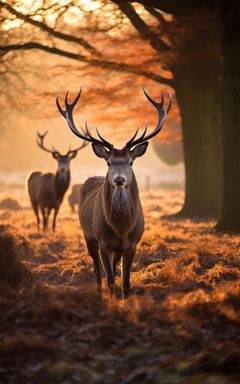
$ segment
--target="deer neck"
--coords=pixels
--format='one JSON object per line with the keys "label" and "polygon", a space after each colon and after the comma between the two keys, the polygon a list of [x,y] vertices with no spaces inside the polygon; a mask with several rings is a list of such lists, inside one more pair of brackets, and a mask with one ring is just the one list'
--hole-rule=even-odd
{"label": "deer neck", "polygon": [[105,218],[108,224],[120,238],[126,236],[132,229],[136,223],[138,216],[138,211],[140,202],[138,188],[136,180],[134,173],[130,184],[127,188],[121,189],[117,189],[113,188],[106,176],[103,186],[103,192],[102,196],[103,202],[103,209]]}
{"label": "deer neck", "polygon": [[64,175],[60,174],[57,170],[54,181],[54,189],[55,195],[57,200],[62,200],[64,196],[64,195],[68,188],[70,183],[70,171],[66,172]]}

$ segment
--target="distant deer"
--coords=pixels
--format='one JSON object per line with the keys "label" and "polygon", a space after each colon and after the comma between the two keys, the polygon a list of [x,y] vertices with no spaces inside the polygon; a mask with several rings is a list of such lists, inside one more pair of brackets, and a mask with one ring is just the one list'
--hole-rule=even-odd
{"label": "distant deer", "polygon": [[145,95],[158,111],[158,121],[155,129],[147,135],[147,125],[141,136],[137,139],[138,129],[122,149],[117,149],[96,130],[98,138],[91,136],[86,122],[86,130],[82,133],[76,127],[73,117],[73,109],[80,97],[82,88],[72,103],[68,103],[68,92],[65,99],[65,110],[62,109],[57,96],[56,100],[59,111],[66,120],[72,132],[81,139],[92,143],[93,151],[97,156],[106,160],[108,169],[106,177],[90,177],[83,185],[80,190],[79,217],[84,234],[88,251],[94,262],[94,269],[98,293],[102,292],[102,285],[100,259],[105,270],[110,298],[113,294],[115,286],[116,267],[118,262],[122,259],[122,290],[124,299],[128,296],[130,285],[130,272],[136,249],[136,245],[140,240],[144,230],[144,219],[136,179],[132,167],[134,160],[144,154],[148,145],[148,141],[159,133],[166,117],[171,108],[172,100],[170,92],[168,108],[164,110],[164,100],[163,93],[161,103],[155,101],[144,91]]}
{"label": "distant deer", "polygon": [[75,205],[78,205],[79,203],[79,199],[80,189],[82,185],[83,184],[76,184],[72,186],[72,191],[70,195],[68,197],[69,204],[71,208],[73,214],[75,211]]}
{"label": "distant deer", "polygon": [[52,154],[53,158],[57,160],[58,166],[57,170],[55,174],[51,173],[33,172],[27,180],[28,191],[33,209],[37,219],[37,226],[39,231],[40,224],[39,207],[41,211],[43,219],[43,230],[46,231],[48,224],[48,219],[52,209],[54,209],[54,214],[52,228],[54,232],[56,225],[56,220],[59,209],[64,197],[64,195],[69,186],[70,180],[70,161],[76,157],[78,151],[84,148],[88,144],[84,141],[81,146],[73,150],[69,150],[66,155],[61,155],[58,151],[53,148],[53,150],[47,149],[44,145],[44,139],[47,133],[46,131],[44,134],[37,133],[37,143],[40,148],[47,152]]}

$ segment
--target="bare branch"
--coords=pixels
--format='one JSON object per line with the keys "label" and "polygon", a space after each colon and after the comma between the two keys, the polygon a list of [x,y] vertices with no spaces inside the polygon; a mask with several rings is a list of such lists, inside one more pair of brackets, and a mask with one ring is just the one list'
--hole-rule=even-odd
{"label": "bare branch", "polygon": [[1,1],[0,2],[0,8],[4,8],[8,10],[10,13],[30,24],[36,26],[42,30],[59,39],[76,43],[80,45],[90,52],[95,54],[98,53],[96,49],[84,39],[79,37],[74,36],[61,32],[55,30],[44,23],[33,19],[27,15],[25,15],[19,12],[12,7],[8,4]]}
{"label": "bare branch", "polygon": [[87,63],[95,67],[99,67],[104,69],[108,69],[119,72],[123,72],[141,76],[148,78],[157,82],[171,86],[175,85],[174,84],[173,79],[166,78],[158,75],[152,72],[145,71],[140,69],[138,65],[134,65],[123,63],[119,63],[114,61],[90,58],[81,54],[78,54],[64,50],[54,47],[52,47],[35,42],[30,42],[22,44],[13,44],[4,46],[0,46],[0,55],[4,56],[8,53],[13,51],[26,50],[38,49],[52,54],[69,58],[80,62]]}
{"label": "bare branch", "polygon": [[[215,1],[211,0],[202,0],[201,2],[197,1],[187,0],[182,1],[176,0],[129,0],[131,1],[127,1],[127,3],[138,3],[143,5],[144,6],[148,6],[153,7],[162,11],[169,14],[176,16],[180,14],[184,14],[185,11],[190,8],[194,9],[201,7],[201,8],[212,7]],[[113,1],[117,4],[121,4],[126,3],[126,0],[115,0]]]}
{"label": "bare branch", "polygon": [[[162,11],[170,14],[174,14],[174,15],[178,12],[182,10],[183,6],[182,2],[181,2],[178,0],[160,0],[162,1],[156,0],[135,0],[131,1],[128,1],[128,3],[132,3],[136,2],[141,4],[145,6],[147,5],[153,7]],[[126,3],[126,0],[115,0],[114,2],[119,4]]]}
{"label": "bare branch", "polygon": [[169,23],[164,17],[160,11],[155,9],[155,8],[147,6],[144,6],[145,10],[150,14],[163,26],[164,30],[164,32],[167,32],[169,28]]}
{"label": "bare branch", "polygon": [[157,35],[150,28],[137,13],[132,5],[127,3],[123,3],[125,4],[119,4],[118,6],[121,11],[125,14],[131,23],[136,29],[143,38],[149,40],[149,41],[151,45],[157,52],[168,51],[169,49],[168,45]]}

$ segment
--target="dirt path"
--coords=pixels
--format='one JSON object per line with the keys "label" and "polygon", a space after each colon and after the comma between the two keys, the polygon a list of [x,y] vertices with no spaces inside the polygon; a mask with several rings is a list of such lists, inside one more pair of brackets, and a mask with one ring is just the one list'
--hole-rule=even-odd
{"label": "dirt path", "polygon": [[[154,190],[142,194],[146,224],[146,228],[136,256],[131,277],[132,284],[131,297],[125,305],[119,298],[110,302],[106,296],[102,301],[96,296],[92,264],[87,253],[76,215],[72,215],[66,203],[61,208],[56,233],[38,234],[35,227],[35,219],[22,190],[12,191],[24,209],[20,211],[0,211],[0,223],[5,225],[5,230],[14,236],[17,258],[31,273],[31,277],[24,279],[24,283],[12,289],[12,281],[2,284],[0,334],[0,383],[112,383],[154,383],[171,384],[186,383],[223,384],[239,382],[240,341],[239,322],[239,270],[240,262],[239,235],[215,235],[210,229],[214,222],[193,222],[189,220],[170,221],[159,218],[164,214],[176,211],[180,208],[183,197],[182,190]],[[120,275],[116,282],[120,286]],[[121,296],[119,287],[116,295]]]}

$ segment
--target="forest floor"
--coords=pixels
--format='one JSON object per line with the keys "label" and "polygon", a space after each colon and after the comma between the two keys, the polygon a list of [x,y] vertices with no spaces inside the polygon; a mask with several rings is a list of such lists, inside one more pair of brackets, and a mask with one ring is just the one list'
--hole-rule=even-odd
{"label": "forest floor", "polygon": [[106,384],[236,384],[240,382],[240,237],[236,234],[217,234],[212,230],[214,221],[169,220],[160,218],[165,214],[176,212],[180,209],[183,199],[183,191],[176,189],[159,189],[142,192],[145,221],[145,233],[138,247],[131,275],[131,297],[125,302],[121,301],[120,280],[120,270],[117,277],[117,298],[109,301],[106,291],[102,300],[96,295],[92,262],[87,253],[77,215],[71,213],[66,200],[61,208],[55,233],[37,233],[35,219],[23,189],[0,194],[0,199],[4,197],[16,197],[23,210],[0,209],[0,216],[0,364],[0,384],[7,384],[97,383]]}

